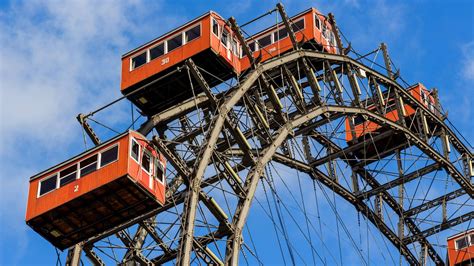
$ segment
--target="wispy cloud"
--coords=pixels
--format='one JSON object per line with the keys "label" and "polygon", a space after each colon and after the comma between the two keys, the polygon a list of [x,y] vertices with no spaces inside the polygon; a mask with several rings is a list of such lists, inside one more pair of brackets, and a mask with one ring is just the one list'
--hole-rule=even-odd
{"label": "wispy cloud", "polygon": [[[148,39],[173,27],[176,23],[174,18],[161,12],[161,1],[145,4],[140,1],[104,1],[76,0],[63,2],[34,0],[12,3],[0,12],[0,157],[0,203],[2,240],[11,243],[6,249],[13,252],[8,256],[10,264],[23,257],[22,252],[28,244],[28,230],[24,223],[24,217],[29,176],[80,151],[82,136],[75,117],[80,112],[87,112],[120,96],[120,55],[138,44],[145,41],[144,36]],[[108,123],[122,123],[129,106],[125,110],[118,109],[108,113]],[[0,254],[0,265],[3,260],[5,249]],[[166,24],[166,26],[158,24],[158,20]],[[153,5],[153,11],[148,8]]]}
{"label": "wispy cloud", "polygon": [[462,46],[463,60],[463,65],[462,63],[463,71],[463,77],[468,80],[474,80],[474,41],[472,41]]}

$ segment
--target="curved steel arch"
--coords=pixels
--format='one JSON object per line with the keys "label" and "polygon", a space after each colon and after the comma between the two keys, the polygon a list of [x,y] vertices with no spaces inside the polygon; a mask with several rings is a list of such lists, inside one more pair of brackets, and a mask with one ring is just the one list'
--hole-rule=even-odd
{"label": "curved steel arch", "polygon": [[[300,106],[279,110],[273,106],[272,114],[267,117],[268,129],[257,119],[247,128],[242,127],[235,111],[240,108],[254,119],[257,111],[246,103],[249,97],[255,97],[255,105],[272,106],[274,99],[262,95],[271,95],[273,85],[290,88],[278,92],[276,97],[286,99],[291,103],[296,101],[298,90],[304,91],[299,80],[295,84],[292,77],[299,77],[298,64],[306,59],[316,76],[331,71],[338,72],[343,78],[349,76],[340,66],[364,70],[369,78],[395,89],[406,103],[421,111],[426,118],[443,129],[458,152],[471,158],[472,154],[467,148],[443,121],[415,99],[393,80],[346,56],[327,54],[313,51],[299,50],[284,55],[256,67],[237,86],[222,94],[213,94],[204,80],[199,80],[199,75],[193,75],[206,93],[154,116],[140,129],[145,135],[154,128],[161,129],[178,122],[185,130],[173,139],[155,138],[155,143],[176,171],[169,187],[169,203],[161,208],[137,218],[89,240],[83,247],[89,259],[97,257],[93,250],[94,244],[107,236],[115,234],[129,250],[123,261],[131,260],[143,263],[162,263],[175,259],[178,265],[186,265],[192,262],[191,257],[192,253],[207,262],[220,263],[219,258],[205,247],[209,244],[227,237],[225,263],[237,265],[242,242],[242,233],[258,181],[266,164],[271,160],[275,160],[306,173],[332,189],[362,212],[402,254],[410,264],[421,264],[407,245],[413,241],[420,242],[437,266],[444,263],[425,236],[432,231],[421,230],[410,217],[409,212],[393,198],[387,190],[395,185],[403,184],[403,180],[388,184],[380,184],[364,167],[350,168],[383,196],[384,200],[400,218],[402,222],[410,231],[412,235],[401,238],[363,201],[365,197],[348,190],[308,163],[300,162],[278,153],[287,138],[306,134],[333,120],[349,118],[357,114],[364,115],[370,120],[402,133],[411,144],[416,146],[444,169],[472,200],[474,188],[468,177],[461,173],[446,156],[441,154],[411,129],[374,112],[342,102],[334,106],[336,100],[328,93],[320,106],[306,97],[299,101]],[[237,172],[245,168],[250,170],[242,185],[228,176],[226,180],[232,182],[238,204],[230,222],[204,191],[206,187],[222,181],[218,175],[232,176],[232,171]],[[167,234],[159,234],[153,227],[153,220],[147,219],[182,204],[183,208],[180,215],[179,244],[175,249],[161,239]],[[195,236],[196,215],[201,201],[220,224],[218,229],[206,235]],[[245,159],[239,166],[232,166],[232,170],[218,160],[220,152],[234,149],[236,144]],[[202,137],[202,150],[188,150],[195,155],[188,158],[176,150],[174,142],[192,142],[198,136]],[[216,113],[207,124],[191,127],[186,125],[189,114],[196,112],[208,113],[210,109]],[[323,140],[324,146],[332,151],[327,158],[317,158],[329,161],[358,145],[353,143],[344,149],[329,140]],[[148,235],[164,253],[151,257],[144,255],[143,244]],[[256,139],[252,132],[259,130],[268,138],[259,146],[246,145],[249,139]],[[333,75],[332,79],[315,79],[331,89],[338,86]],[[121,230],[135,224],[139,225],[134,237]],[[204,179],[206,170],[212,165],[216,167],[217,174]],[[273,78],[279,70],[286,73],[279,82]],[[199,69],[190,67],[190,71],[199,73]],[[260,88],[266,93],[258,94]],[[420,177],[414,174],[411,179]]]}

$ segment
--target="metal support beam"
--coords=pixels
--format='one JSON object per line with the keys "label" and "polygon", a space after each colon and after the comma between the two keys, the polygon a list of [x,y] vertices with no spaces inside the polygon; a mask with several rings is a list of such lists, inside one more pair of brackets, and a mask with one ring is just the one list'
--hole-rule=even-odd
{"label": "metal support beam", "polygon": [[402,174],[399,178],[398,176],[398,178],[376,187],[369,191],[359,194],[358,197],[364,198],[368,198],[373,196],[377,194],[382,191],[386,191],[397,186],[403,186],[403,184],[407,183],[415,179],[437,170],[441,168],[441,165],[438,163],[434,163],[429,165],[405,175]]}
{"label": "metal support beam", "polygon": [[79,266],[80,264],[81,259],[82,245],[84,243],[80,243],[75,245],[70,249],[69,249],[65,265],[68,266]]}
{"label": "metal support beam", "polygon": [[99,256],[93,251],[91,246],[85,246],[84,249],[83,249],[86,256],[89,260],[94,266],[105,266],[105,264]]}
{"label": "metal support beam", "polygon": [[404,214],[406,216],[413,216],[417,214],[425,211],[431,208],[441,205],[444,201],[447,202],[461,196],[466,194],[465,190],[461,188],[462,189],[459,189],[439,197],[429,201],[405,211]]}
{"label": "metal support beam", "polygon": [[455,226],[468,221],[474,219],[474,211],[471,211],[455,218],[453,218],[447,221],[440,223],[440,224],[425,230],[424,230],[418,234],[410,236],[405,238],[404,241],[405,244],[409,244],[419,240],[419,239],[423,237],[425,238],[434,234]]}
{"label": "metal support beam", "polygon": [[86,133],[94,144],[96,146],[100,144],[100,140],[86,120],[86,116],[82,114],[78,114],[78,115],[76,118],[83,128]]}
{"label": "metal support beam", "polygon": [[342,40],[340,36],[340,32],[338,27],[333,13],[328,14],[330,24],[331,23],[335,37],[339,54],[341,54],[343,53],[343,49]]}
{"label": "metal support beam", "polygon": [[245,38],[244,38],[240,28],[237,23],[234,17],[230,17],[228,20],[231,26],[231,28],[235,35],[236,35],[239,42],[242,46],[243,51],[249,60],[252,69],[254,69],[255,68],[257,63],[250,48],[247,43]]}
{"label": "metal support beam", "polygon": [[282,4],[278,2],[277,7],[277,8],[279,12],[286,29],[289,35],[291,41],[295,50],[299,50],[299,46],[297,42],[295,33],[293,30],[293,29],[290,24],[290,20],[286,13]]}

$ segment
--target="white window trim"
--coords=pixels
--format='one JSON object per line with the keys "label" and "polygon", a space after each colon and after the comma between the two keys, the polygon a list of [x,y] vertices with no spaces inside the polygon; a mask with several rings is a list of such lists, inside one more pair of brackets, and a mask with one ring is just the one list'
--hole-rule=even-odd
{"label": "white window trim", "polygon": [[142,158],[145,154],[145,153],[149,155],[150,158],[149,163],[149,171],[148,171],[144,168],[142,164],[140,164],[141,167],[144,172],[151,176],[152,176],[153,166],[154,166],[152,162],[154,157],[153,157],[152,153],[147,149],[145,147],[142,155]]}
{"label": "white window trim", "polygon": [[[211,33],[215,35],[213,36],[215,36],[220,39],[219,35],[220,33],[220,26],[216,19],[212,17],[211,28]],[[218,34],[216,35],[213,30],[213,23],[214,21],[217,25],[217,30]]]}
{"label": "white window trim", "polygon": [[[148,58],[149,60],[148,50],[143,52],[138,53],[131,57],[130,58],[130,71],[132,71],[141,67],[147,64],[149,62]],[[133,68],[133,59],[143,54],[144,52],[146,55],[146,62],[143,64],[137,67]]]}
{"label": "white window trim", "polygon": [[78,170],[79,174],[78,175],[78,179],[82,178],[80,173],[82,169],[87,167],[93,164],[95,163],[91,163],[81,168],[80,166],[80,162],[81,162],[90,158],[96,155],[97,155],[97,161],[95,162],[96,166],[96,170],[95,170],[96,172],[99,168],[99,164],[98,162],[100,161],[99,154],[93,153],[95,154],[92,154],[86,158],[85,158],[81,160],[77,163],[78,165]]}
{"label": "white window trim", "polygon": [[306,29],[306,21],[304,17],[300,19],[299,19],[294,22],[291,23],[294,24],[295,24],[301,21],[302,19],[303,23],[303,28],[299,28],[298,31],[294,32],[296,33],[300,31],[304,31],[302,30]]}
{"label": "white window trim", "polygon": [[[230,44],[230,40],[231,36],[230,32],[225,29],[225,26],[224,28],[223,26],[222,31],[220,31],[221,38],[220,37],[219,39],[221,44],[227,49],[229,49]],[[221,37],[222,38],[224,31],[228,32],[227,33],[227,39],[225,45],[222,41]]]}
{"label": "white window trim", "polygon": [[467,243],[466,247],[463,248],[466,248],[470,246],[470,239],[469,235],[463,235],[463,236],[458,238],[454,240],[455,244],[455,248],[456,250],[460,250],[459,246],[458,245],[458,240],[461,240],[463,238],[467,238]]}
{"label": "white window trim", "polygon": [[[98,169],[106,166],[115,162],[119,161],[120,147],[120,143],[116,143],[115,145],[112,145],[100,151],[99,152],[99,157],[100,157],[98,161],[100,163],[98,163],[100,167]],[[102,165],[101,164],[101,159],[102,153],[103,153],[109,150],[115,148],[113,147],[117,146],[117,158],[113,161],[106,163],[108,164]]]}
{"label": "white window trim", "polygon": [[[198,39],[202,37],[202,23],[200,22],[195,24],[194,24],[190,26],[183,30],[183,45],[190,43],[193,41]],[[198,26],[199,24],[199,36],[196,38],[188,42],[184,39],[186,39],[186,31],[187,31],[194,28],[194,27]]]}
{"label": "white window trim", "polygon": [[270,36],[270,44],[266,45],[267,46],[263,46],[260,48],[264,48],[273,44],[273,34],[271,31],[271,33],[264,35],[257,40],[256,41],[255,43],[258,44],[259,49],[260,47],[260,40],[262,40],[262,39],[267,37]]}
{"label": "white window trim", "polygon": [[[166,50],[165,48],[166,44],[163,40],[162,42],[156,43],[156,44],[152,46],[148,49],[149,57],[150,60],[148,62],[154,61],[155,60],[165,55],[166,54]],[[163,54],[153,59],[151,59],[151,49],[152,49],[160,45],[163,44]]]}
{"label": "white window trim", "polygon": [[[277,42],[275,36],[276,38],[276,36],[282,28],[286,28],[286,26],[281,27],[277,28],[278,29],[272,32],[273,42],[271,43],[275,43]],[[289,33],[287,32],[286,36],[282,38],[278,35],[278,41],[280,41],[284,39],[289,37]]]}
{"label": "white window trim", "polygon": [[164,41],[166,44],[166,53],[164,54],[168,54],[170,51],[168,51],[168,41],[175,38],[176,37],[180,35],[181,35],[181,39],[182,43],[181,45],[177,47],[172,50],[171,51],[172,51],[179,48],[180,47],[181,47],[185,44],[183,43],[184,39],[184,35],[183,37],[184,33],[183,32],[179,32],[181,33],[178,33],[168,38]]}
{"label": "white window trim", "polygon": [[[133,137],[132,137],[130,141],[129,153],[129,157],[133,159],[135,162],[141,166],[140,162],[141,160],[141,155],[140,157],[141,152],[141,148],[142,148],[138,141]],[[138,160],[133,157],[132,154],[132,144],[133,142],[137,143],[138,147],[139,147],[138,152]]]}
{"label": "white window trim", "polygon": [[[318,14],[314,14],[315,24],[315,28],[319,30],[320,32],[321,30],[321,19],[320,21],[319,16]],[[318,21],[319,27],[317,27],[316,22],[317,21]]]}
{"label": "white window trim", "polygon": [[165,173],[165,167],[164,165],[159,158],[155,158],[155,163],[156,164],[157,161],[161,166],[163,170],[162,173],[162,180],[160,180],[157,176],[156,169],[156,165],[155,165],[154,170],[155,173],[154,174],[155,179],[160,183],[163,184],[165,183],[165,178],[166,180]]}
{"label": "white window trim", "polygon": [[[59,172],[58,172],[53,175],[50,175],[39,180],[37,192],[37,198],[41,197],[54,191],[59,187]],[[45,193],[40,195],[41,186],[41,182],[48,179],[54,177],[52,176],[56,176],[56,183],[55,188]]]}
{"label": "white window trim", "polygon": [[[75,177],[74,181],[75,180],[79,179],[79,163],[77,163],[75,164],[76,168],[75,172]],[[64,178],[70,176],[68,175],[64,176],[66,177],[60,177],[60,172],[62,171],[58,171],[58,176],[59,180],[58,184],[59,184],[58,188],[62,187],[61,186],[61,180],[64,179]],[[70,168],[72,165],[68,167],[67,167],[64,169],[63,170]],[[71,180],[70,182],[72,182]]]}

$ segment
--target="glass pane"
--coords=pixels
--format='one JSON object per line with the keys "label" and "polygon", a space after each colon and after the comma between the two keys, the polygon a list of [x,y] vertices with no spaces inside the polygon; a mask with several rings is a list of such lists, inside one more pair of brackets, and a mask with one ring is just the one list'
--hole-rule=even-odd
{"label": "glass pane", "polygon": [[69,175],[70,174],[77,171],[77,165],[74,165],[66,169],[61,171],[60,174],[60,178],[62,178]]}
{"label": "glass pane", "polygon": [[315,24],[316,28],[320,29],[320,21],[317,15],[315,15]]}
{"label": "glass pane", "polygon": [[133,58],[132,59],[132,69],[134,69],[140,66],[145,64],[147,60],[146,52],[143,53]]}
{"label": "glass pane", "polygon": [[231,48],[235,55],[239,54],[238,53],[237,48],[237,44],[236,40],[232,39],[231,40]]}
{"label": "glass pane", "polygon": [[163,168],[159,160],[155,160],[155,178],[161,182],[165,181],[164,180],[164,173]]}
{"label": "glass pane", "polygon": [[200,25],[198,25],[185,32],[185,38],[186,42],[189,42],[199,37],[200,35]]}
{"label": "glass pane", "polygon": [[139,151],[140,147],[136,141],[132,140],[131,154],[132,158],[133,158],[137,161],[139,161]]}
{"label": "glass pane", "polygon": [[263,47],[267,46],[271,44],[271,35],[266,35],[268,36],[263,37],[258,40],[259,46],[259,47]]}
{"label": "glass pane", "polygon": [[118,159],[118,145],[117,145],[112,148],[101,153],[101,167],[102,167]]}
{"label": "glass pane", "polygon": [[366,120],[360,115],[358,115],[354,117],[354,125],[357,125],[362,123]]}
{"label": "glass pane", "polygon": [[96,170],[97,168],[97,161],[98,155],[96,154],[80,162],[79,167],[80,165],[80,177],[82,177]]}
{"label": "glass pane", "polygon": [[150,167],[151,157],[149,153],[148,152],[144,152],[143,154],[142,161],[142,165],[143,169],[147,171],[148,172],[150,172]]}
{"label": "glass pane", "polygon": [[212,29],[214,34],[217,36],[218,36],[218,31],[219,33],[218,29],[218,25],[217,23],[213,18],[212,22],[213,21]]}
{"label": "glass pane", "polygon": [[173,38],[167,41],[168,45],[168,52],[169,52],[181,46],[182,44],[182,38],[181,33]]}
{"label": "glass pane", "polygon": [[292,24],[292,28],[294,32],[296,32],[304,29],[304,19],[300,20]]}
{"label": "glass pane", "polygon": [[164,55],[164,43],[162,43],[150,49],[150,60],[152,60],[162,55]]}
{"label": "glass pane", "polygon": [[253,42],[249,44],[249,47],[252,52],[256,51],[255,44],[254,42]]}
{"label": "glass pane", "polygon": [[467,237],[463,237],[463,238],[456,240],[456,243],[457,249],[462,249],[468,246],[468,242]]}
{"label": "glass pane", "polygon": [[274,33],[274,40],[277,41],[284,38],[288,36],[288,32],[286,28],[283,28],[278,31]]}
{"label": "glass pane", "polygon": [[91,164],[92,163],[98,162],[97,161],[97,155],[98,154],[94,155],[80,162],[80,168],[82,168]]}
{"label": "glass pane", "polygon": [[46,193],[55,189],[56,188],[57,176],[55,175],[51,177],[41,181],[40,184],[40,192],[39,194],[40,196]]}
{"label": "glass pane", "polygon": [[225,47],[226,45],[227,47],[228,35],[229,34],[225,29],[222,34],[221,41],[222,45],[223,43]]}
{"label": "glass pane", "polygon": [[97,165],[98,164],[94,163],[89,165],[82,168],[81,167],[80,176],[81,177],[82,177],[97,170]]}
{"label": "glass pane", "polygon": [[76,180],[76,172],[70,174],[69,175],[64,177],[60,179],[60,187],[61,187],[75,180]]}

